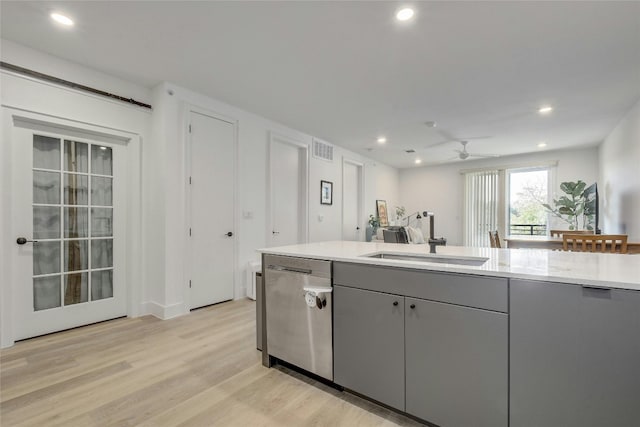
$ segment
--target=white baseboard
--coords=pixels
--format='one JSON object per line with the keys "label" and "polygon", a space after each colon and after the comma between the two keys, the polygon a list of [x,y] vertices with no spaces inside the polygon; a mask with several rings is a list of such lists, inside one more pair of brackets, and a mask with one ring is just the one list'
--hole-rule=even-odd
{"label": "white baseboard", "polygon": [[144,304],[145,308],[145,312],[154,316],[160,319],[165,320],[180,316],[188,313],[188,311],[183,303],[179,303],[168,305],[166,306],[153,301],[149,301]]}

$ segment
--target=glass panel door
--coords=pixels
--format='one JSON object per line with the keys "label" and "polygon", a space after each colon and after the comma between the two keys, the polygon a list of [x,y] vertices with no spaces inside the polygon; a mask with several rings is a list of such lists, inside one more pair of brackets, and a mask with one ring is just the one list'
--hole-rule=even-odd
{"label": "glass panel door", "polygon": [[33,262],[33,310],[37,311],[64,307],[113,297],[114,244],[113,221],[113,149],[102,145],[42,135],[33,135],[33,235],[34,239]]}

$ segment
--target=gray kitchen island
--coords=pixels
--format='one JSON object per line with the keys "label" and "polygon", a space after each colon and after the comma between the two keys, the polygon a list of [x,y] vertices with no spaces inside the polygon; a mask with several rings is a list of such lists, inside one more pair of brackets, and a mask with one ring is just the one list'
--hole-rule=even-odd
{"label": "gray kitchen island", "polygon": [[351,242],[326,242],[262,250],[264,283],[263,314],[263,363],[268,367],[283,360],[361,396],[433,424],[443,426],[635,426],[640,422],[640,258],[629,255],[455,247],[438,247],[435,255],[422,245]]}

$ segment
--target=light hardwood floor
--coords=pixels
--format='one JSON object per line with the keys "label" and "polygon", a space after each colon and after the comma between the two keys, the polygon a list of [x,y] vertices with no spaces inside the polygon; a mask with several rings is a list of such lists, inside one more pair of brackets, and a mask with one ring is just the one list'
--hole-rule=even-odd
{"label": "light hardwood floor", "polygon": [[261,365],[260,353],[255,348],[255,302],[248,300],[239,300],[201,309],[179,318],[162,321],[150,316],[133,319],[119,319],[16,343],[14,347],[0,351],[0,424],[4,426],[325,426],[365,426],[422,425],[417,422],[347,393],[342,393],[283,367],[268,369]]}

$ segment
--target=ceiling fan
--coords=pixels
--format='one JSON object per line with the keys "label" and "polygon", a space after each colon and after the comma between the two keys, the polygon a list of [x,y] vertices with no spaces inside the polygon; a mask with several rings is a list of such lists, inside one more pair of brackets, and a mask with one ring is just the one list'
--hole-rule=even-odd
{"label": "ceiling fan", "polygon": [[490,136],[478,136],[462,138],[456,138],[454,137],[446,131],[441,129],[436,129],[435,132],[442,136],[444,139],[434,144],[430,144],[424,148],[430,148],[438,146],[452,142],[458,142],[462,143],[464,141],[465,143],[471,140],[476,140],[493,138]]}
{"label": "ceiling fan", "polygon": [[499,157],[499,155],[486,155],[472,154],[468,152],[466,147],[468,143],[468,141],[458,141],[462,146],[462,150],[459,149],[453,150],[458,153],[458,155],[448,160],[454,160],[456,159],[465,160],[471,157],[472,158],[486,158]]}

